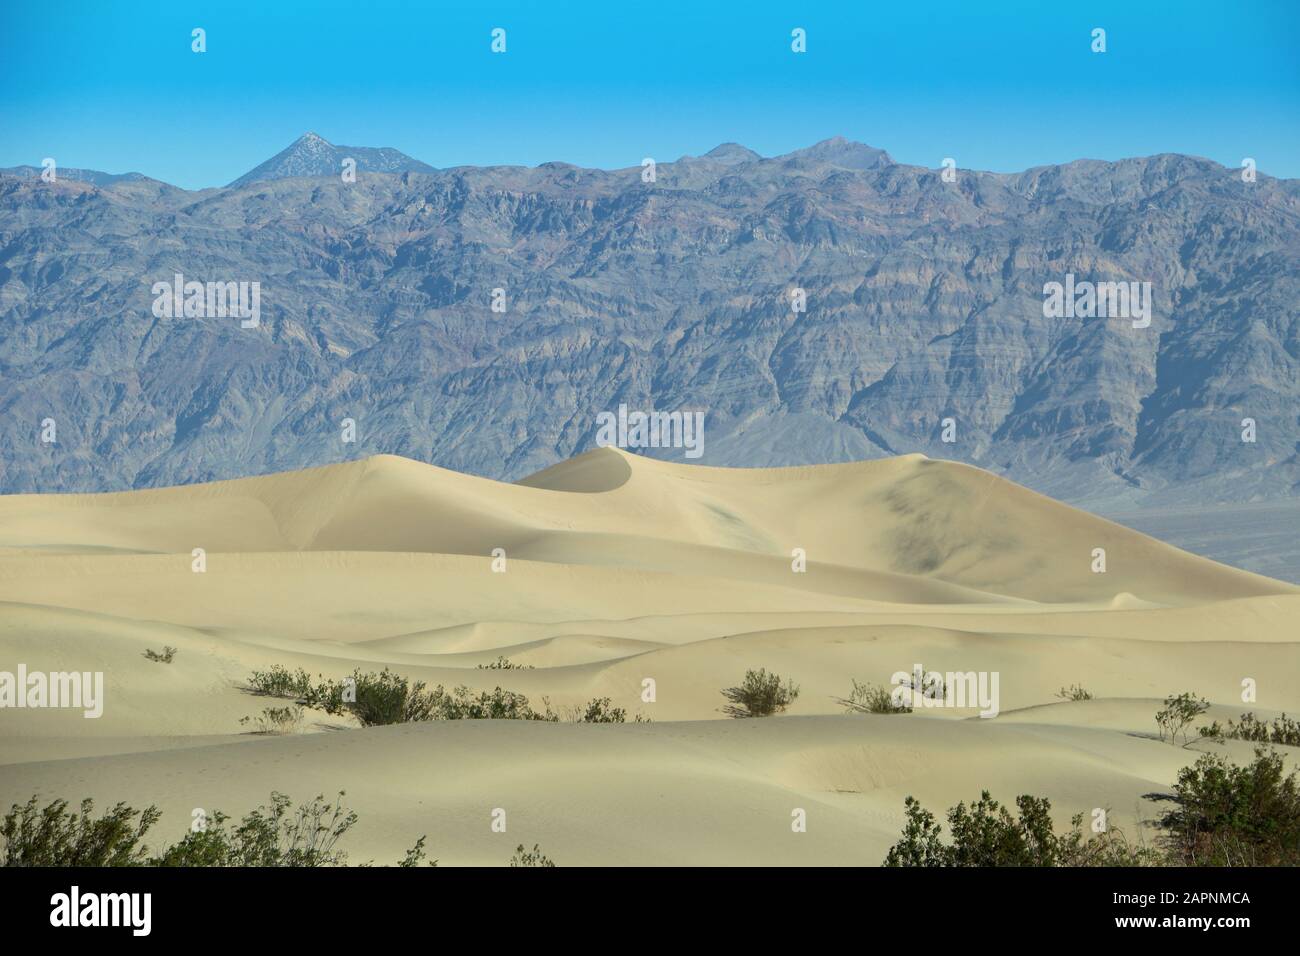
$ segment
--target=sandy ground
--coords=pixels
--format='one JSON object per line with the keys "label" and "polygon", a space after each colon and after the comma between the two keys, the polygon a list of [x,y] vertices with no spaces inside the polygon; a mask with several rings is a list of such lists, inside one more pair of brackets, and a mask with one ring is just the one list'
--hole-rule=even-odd
{"label": "sandy ground", "polygon": [[[1048,796],[1061,820],[1104,806],[1127,831],[1158,811],[1143,795],[1166,788],[1206,744],[1178,748],[1156,741],[1153,717],[1164,695],[1191,690],[1213,701],[1216,718],[1300,712],[1300,588],[1202,559],[967,466],[913,456],[863,463],[783,469],[715,469],[659,462],[604,448],[509,485],[388,456],[287,474],[170,489],[116,494],[0,497],[0,670],[104,672],[103,717],[87,720],[77,709],[0,709],[0,805],[33,795],[159,806],[165,813],[155,835],[178,839],[196,807],[241,814],[279,789],[297,799],[344,790],[361,819],[345,843],[353,862],[392,862],[422,833],[441,864],[504,864],[517,843],[536,844],[560,864],[877,864],[899,834],[908,793],[938,812],[987,788],[1005,802],[1024,792]],[[333,677],[386,667],[431,684],[506,687],[562,709],[604,696],[651,724],[597,725],[470,720],[360,729],[349,719],[310,711],[299,734],[255,735],[239,721],[279,702],[248,693],[247,674],[275,663]],[[999,716],[982,720],[976,707],[936,708],[898,716],[847,716],[837,702],[855,680],[883,685],[918,662],[928,670],[998,674]],[[794,679],[802,692],[787,714],[762,720],[725,719],[720,691],[760,666]],[[1095,699],[1065,703],[1055,691],[1077,682]],[[170,665],[143,657],[167,644],[179,649]],[[502,654],[528,670],[481,670]],[[1244,679],[1258,682],[1258,703],[1240,703]],[[791,832],[794,809],[806,811],[807,832]],[[494,809],[506,810],[506,833],[491,830]],[[194,548],[205,549],[206,571],[192,570]],[[1229,742],[1226,754],[1248,757],[1249,745]],[[1096,548],[1105,549],[1106,572],[1093,571]],[[505,572],[493,570],[493,549],[504,549]],[[795,548],[806,554],[806,571],[792,569]]]}

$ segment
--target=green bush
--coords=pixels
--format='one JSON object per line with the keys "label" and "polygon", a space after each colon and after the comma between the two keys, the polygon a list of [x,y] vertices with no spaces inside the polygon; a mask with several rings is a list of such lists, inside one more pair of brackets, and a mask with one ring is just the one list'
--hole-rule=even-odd
{"label": "green bush", "polygon": [[895,703],[890,688],[857,682],[854,678],[849,698],[831,698],[845,708],[845,713],[864,713],[890,715],[913,713],[913,708],[909,705],[901,702]]}
{"label": "green bush", "polygon": [[[183,839],[152,856],[141,841],[162,815],[153,805],[139,812],[121,802],[97,820],[93,815],[93,800],[83,800],[80,814],[67,811],[67,800],[56,799],[41,810],[35,795],[24,805],[14,804],[0,824],[0,866],[80,867],[127,866],[317,867],[346,865],[346,856],[336,845],[355,823],[358,815],[342,805],[343,791],[332,804],[321,795],[294,810],[289,797],[273,791],[270,806],[260,806],[245,816],[237,827],[229,826],[229,816],[215,810],[205,826],[188,831]],[[401,866],[416,866],[424,857],[424,836],[404,856]]]}
{"label": "green bush", "polygon": [[162,652],[158,652],[151,649],[146,649],[143,656],[150,660],[155,662],[168,663],[172,662],[177,652],[177,648],[165,645]]}
{"label": "green bush", "polygon": [[1175,805],[1155,822],[1160,831],[1155,847],[1130,844],[1121,831],[1111,829],[1099,835],[1084,836],[1082,814],[1072,817],[1070,830],[1060,835],[1053,831],[1048,800],[1025,795],[1017,798],[1018,817],[992,799],[987,791],[969,809],[962,803],[948,812],[951,840],[942,840],[943,826],[910,795],[905,801],[906,822],[900,840],[887,852],[885,866],[1289,866],[1300,865],[1300,787],[1295,770],[1285,775],[1280,755],[1261,746],[1249,766],[1230,765],[1216,754],[1203,754],[1193,766],[1182,769],[1172,793],[1150,794],[1147,798]]}
{"label": "green bush", "polygon": [[[626,709],[612,706],[612,699],[608,697],[594,698],[586,704],[568,705],[552,710],[548,699],[543,697],[546,719],[572,723],[625,723],[628,719]],[[651,723],[650,719],[638,713],[631,721],[635,723]]]}
{"label": "green bush", "polygon": [[96,820],[93,815],[93,800],[82,800],[80,813],[68,811],[67,800],[56,799],[39,811],[37,797],[33,796],[25,805],[13,804],[0,825],[0,865],[11,867],[30,866],[41,867],[64,866],[90,867],[142,865],[147,862],[147,851],[141,844],[143,837],[160,817],[160,812],[153,805],[139,812],[121,802]]}
{"label": "green bush", "polygon": [[524,669],[534,669],[532,665],[526,665],[514,664],[507,658],[503,656],[499,656],[495,661],[487,664],[480,664],[476,665],[477,669],[503,670]]}
{"label": "green bush", "polygon": [[1055,695],[1057,698],[1068,701],[1080,701],[1093,699],[1093,695],[1079,684],[1074,684],[1067,688],[1063,686]]}
{"label": "green bush", "polygon": [[442,691],[440,686],[434,693],[426,692],[424,682],[411,682],[385,668],[381,673],[363,673],[358,669],[348,678],[341,681],[325,681],[311,688],[303,699],[308,706],[321,708],[332,714],[351,713],[365,726],[385,725],[434,719]]}
{"label": "green bush", "polygon": [[364,673],[357,668],[349,678],[313,683],[304,670],[293,673],[279,666],[264,672],[253,672],[248,685],[255,693],[296,698],[301,704],[333,714],[353,714],[364,726],[371,726],[431,720],[484,719],[515,719],[557,721],[560,717],[549,712],[542,713],[533,709],[525,695],[500,688],[475,693],[463,685],[449,691],[440,684],[430,691],[422,681],[413,682],[389,670]]}
{"label": "green bush", "polygon": [[[423,834],[411,848],[407,850],[402,861],[398,862],[398,866],[402,868],[412,868],[417,867],[425,860],[426,854],[424,849],[426,838]],[[428,865],[437,867],[437,860],[430,860]]]}
{"label": "green bush", "polygon": [[332,804],[321,795],[293,811],[291,800],[282,793],[272,792],[270,807],[260,806],[245,816],[238,827],[227,829],[228,817],[217,810],[206,827],[188,833],[184,839],[162,853],[153,863],[160,866],[204,866],[317,867],[346,865],[346,854],[336,848],[337,841],[356,823],[357,813],[343,807],[341,791]]}
{"label": "green bush", "polygon": [[246,725],[252,722],[257,728],[255,733],[270,735],[291,734],[297,732],[301,727],[303,715],[303,708],[297,704],[289,706],[266,708],[257,718],[245,717],[240,720],[241,725]]}
{"label": "green bush", "polygon": [[626,719],[626,709],[613,707],[610,697],[592,699],[587,705],[585,711],[580,718],[580,722],[591,723],[624,723]]}
{"label": "green bush", "polygon": [[952,834],[950,842],[942,841],[942,825],[910,795],[905,801],[906,822],[901,840],[890,849],[883,864],[889,867],[1069,867],[1142,865],[1155,862],[1154,855],[1144,848],[1131,846],[1122,833],[1114,829],[1090,837],[1083,834],[1083,814],[1072,817],[1070,830],[1062,834],[1054,833],[1048,800],[1027,795],[1018,796],[1016,817],[984,791],[979,801],[968,807],[962,802],[947,813]]}
{"label": "green bush", "polygon": [[541,853],[539,846],[535,844],[531,851],[525,850],[524,844],[517,845],[516,852],[509,862],[509,867],[556,867],[555,863]]}
{"label": "green bush", "polygon": [[467,686],[460,686],[450,693],[446,693],[440,685],[435,691],[436,704],[433,719],[449,720],[466,719],[519,719],[524,720],[559,721],[558,716],[548,713],[540,713],[531,708],[527,696],[497,687],[491,692],[483,691],[475,695]]}
{"label": "green bush", "polygon": [[789,679],[783,685],[778,674],[768,674],[765,669],[747,671],[744,680],[740,686],[724,689],[721,693],[730,703],[721,710],[733,718],[763,717],[782,712],[797,698],[800,689]]}
{"label": "green bush", "polygon": [[273,665],[268,671],[254,671],[248,681],[250,689],[255,693],[266,696],[304,698],[312,692],[312,684],[310,676],[306,671],[300,668],[294,673],[281,665]]}
{"label": "green bush", "polygon": [[1251,764],[1243,766],[1228,764],[1219,754],[1203,754],[1192,767],[1182,769],[1173,793],[1156,797],[1176,805],[1160,819],[1160,825],[1169,832],[1164,842],[1175,864],[1193,866],[1255,866],[1300,865],[1300,789],[1297,785],[1297,771],[1285,775],[1281,756],[1260,746]]}
{"label": "green bush", "polygon": [[1172,744],[1176,744],[1178,735],[1182,734],[1184,738],[1184,747],[1190,741],[1185,729],[1196,719],[1208,710],[1208,702],[1189,693],[1183,693],[1176,696],[1166,697],[1164,708],[1158,712],[1155,717],[1161,742],[1167,740]]}
{"label": "green bush", "polygon": [[1289,746],[1300,746],[1300,722],[1287,717],[1285,713],[1270,723],[1261,721],[1250,712],[1241,715],[1239,724],[1229,720],[1226,727],[1222,726],[1217,721],[1199,729],[1200,736],[1219,742],[1228,739],[1235,739]]}

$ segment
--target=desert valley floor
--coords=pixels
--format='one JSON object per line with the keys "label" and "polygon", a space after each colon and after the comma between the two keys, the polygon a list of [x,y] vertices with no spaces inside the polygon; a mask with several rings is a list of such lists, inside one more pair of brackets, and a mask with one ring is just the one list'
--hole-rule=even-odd
{"label": "desert valley floor", "polygon": [[[0,670],[104,671],[106,704],[99,720],[75,710],[0,710],[0,806],[39,795],[161,808],[154,838],[180,839],[195,807],[241,815],[279,789],[297,801],[342,790],[361,819],[342,845],[353,862],[395,862],[421,833],[441,865],[506,863],[517,844],[538,845],[559,864],[878,864],[899,834],[909,793],[937,813],[986,789],[1006,803],[1022,792],[1048,796],[1061,822],[1101,806],[1126,830],[1159,811],[1143,795],[1166,788],[1208,743],[1179,748],[1156,740],[1153,716],[1164,696],[1190,690],[1212,701],[1211,718],[1300,711],[1300,587],[1201,559],[968,466],[913,456],[844,465],[748,470],[675,465],[602,448],[510,485],[387,455],[299,472],[177,488],[109,494],[0,496]],[[431,685],[507,688],[562,708],[602,697],[653,722],[621,725],[464,720],[359,728],[348,718],[310,712],[300,734],[259,736],[239,722],[274,702],[246,690],[249,672],[278,664],[332,677],[385,667]],[[837,702],[855,680],[883,685],[916,663],[937,671],[986,671],[1000,674],[1000,715],[982,720],[972,708],[848,716]],[[802,691],[787,714],[758,720],[726,719],[721,691],[760,666],[794,679]],[[1054,694],[1075,683],[1095,699],[1062,702]],[[167,644],[179,650],[170,665],[143,656]],[[1240,703],[1242,680],[1258,682],[1258,703]],[[1232,740],[1218,749],[1241,760],[1252,746]],[[792,809],[807,811],[807,833],[791,832]],[[507,833],[491,831],[494,808],[507,810]],[[480,669],[501,656],[531,669]],[[641,701],[644,679],[655,680],[656,701]],[[205,550],[206,571],[192,571],[193,549]],[[792,570],[794,549],[806,552],[806,572]],[[1106,550],[1106,572],[1093,572],[1096,548]],[[504,549],[506,571],[493,570],[493,549]]]}

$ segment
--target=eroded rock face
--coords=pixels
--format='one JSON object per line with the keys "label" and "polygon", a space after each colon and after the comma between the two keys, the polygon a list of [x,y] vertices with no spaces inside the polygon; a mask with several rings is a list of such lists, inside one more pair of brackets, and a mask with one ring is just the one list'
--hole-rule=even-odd
{"label": "eroded rock face", "polygon": [[[400,154],[359,163],[355,184],[330,171],[343,148],[302,141],[227,188],[187,192],[144,178],[41,181],[37,170],[0,175],[0,492],[112,490],[249,475],[389,452],[492,477],[516,479],[594,445],[599,412],[630,409],[706,411],[702,464],[767,465],[849,460],[918,451],[978,464],[1057,497],[1079,502],[1241,501],[1295,494],[1300,433],[1300,183],[1261,176],[1253,183],[1210,161],[1171,154],[1113,163],[1083,161],[1011,175],[923,169],[895,164],[885,152],[839,139],[766,160],[735,144],[657,167],[650,183],[639,165],[609,172],[564,165],[433,170]],[[261,319],[256,329],[216,316],[155,318],[151,288],[179,273],[196,282],[260,282]],[[1139,329],[1126,317],[1044,317],[1044,284],[1081,281],[1150,283],[1151,324]],[[44,420],[56,422],[57,442],[42,442]],[[355,443],[342,441],[344,419],[355,421]],[[1255,421],[1255,442],[1242,441],[1245,418]],[[803,290],[807,311],[792,309],[794,291]]]}

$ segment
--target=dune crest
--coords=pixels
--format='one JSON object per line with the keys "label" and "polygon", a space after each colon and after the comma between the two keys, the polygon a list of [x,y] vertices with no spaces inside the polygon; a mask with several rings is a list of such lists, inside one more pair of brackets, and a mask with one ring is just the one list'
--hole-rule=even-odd
{"label": "dune crest", "polygon": [[[443,808],[442,860],[486,863],[497,851],[457,828],[503,791],[522,806],[589,806],[584,824],[548,816],[532,824],[567,851],[567,862],[739,862],[777,852],[762,833],[787,826],[790,806],[810,808],[831,831],[799,848],[805,862],[877,862],[898,828],[906,792],[946,806],[991,786],[1052,795],[1064,813],[1109,804],[1121,816],[1194,756],[1150,739],[1152,715],[1163,695],[1192,690],[1235,717],[1243,679],[1260,683],[1260,716],[1300,707],[1300,685],[1275,676],[1300,673],[1300,588],[1217,564],[1037,494],[976,468],[917,455],[836,465],[765,469],[699,467],[600,448],[509,485],[387,455],[306,470],[202,485],[110,494],[0,496],[0,654],[33,669],[105,673],[104,716],[36,709],[6,711],[0,723],[0,800],[25,800],[34,791],[149,802],[185,819],[198,798],[231,809],[254,805],[272,789],[350,790],[359,811],[403,826],[360,830],[364,853],[384,858],[408,832],[439,832],[419,808],[427,796]],[[240,722],[276,702],[247,693],[248,674],[278,665],[333,677],[386,667],[432,686],[503,687],[562,709],[600,698],[654,723],[614,728],[501,721],[490,727],[427,725],[359,729],[351,718],[310,713],[297,735],[267,739]],[[998,716],[983,720],[969,704],[898,716],[847,716],[838,700],[858,681],[884,686],[913,667],[998,677]],[[725,720],[720,691],[760,666],[797,681],[801,693],[786,716],[762,721]],[[652,784],[667,794],[662,824],[680,837],[651,852],[624,832],[619,805]],[[1061,690],[1078,684],[1095,699],[1061,703]],[[1068,783],[1084,774],[1095,783],[1086,796]],[[171,664],[144,656],[174,646]]]}

